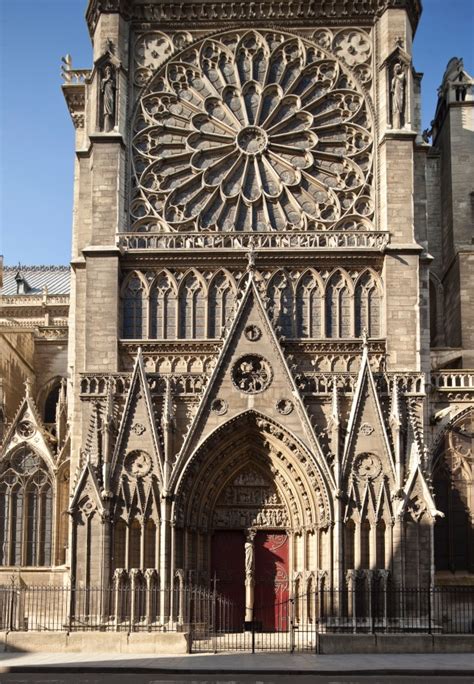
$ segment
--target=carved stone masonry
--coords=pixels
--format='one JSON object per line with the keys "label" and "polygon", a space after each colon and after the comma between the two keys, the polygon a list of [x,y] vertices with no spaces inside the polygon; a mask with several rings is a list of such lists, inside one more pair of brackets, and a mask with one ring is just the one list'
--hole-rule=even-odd
{"label": "carved stone masonry", "polygon": [[101,127],[104,132],[110,132],[114,129],[116,122],[116,75],[114,67],[109,63],[103,68],[100,86],[101,94]]}
{"label": "carved stone masonry", "polygon": [[394,129],[400,129],[404,127],[405,123],[406,95],[406,70],[404,65],[398,60],[393,66],[390,88],[391,98],[391,124]]}

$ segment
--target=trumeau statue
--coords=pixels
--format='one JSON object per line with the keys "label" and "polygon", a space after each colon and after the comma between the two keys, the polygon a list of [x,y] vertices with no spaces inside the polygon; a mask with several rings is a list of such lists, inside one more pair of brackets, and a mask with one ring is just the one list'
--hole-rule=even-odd
{"label": "trumeau statue", "polygon": [[392,116],[392,125],[394,129],[401,129],[404,123],[405,107],[405,99],[406,77],[404,68],[400,62],[396,62],[393,69],[393,76],[391,82],[391,86],[392,104],[391,108]]}
{"label": "trumeau statue", "polygon": [[108,132],[112,131],[115,125],[115,108],[116,88],[114,71],[112,65],[107,65],[104,70],[104,74],[101,82],[102,104],[102,128],[104,132]]}

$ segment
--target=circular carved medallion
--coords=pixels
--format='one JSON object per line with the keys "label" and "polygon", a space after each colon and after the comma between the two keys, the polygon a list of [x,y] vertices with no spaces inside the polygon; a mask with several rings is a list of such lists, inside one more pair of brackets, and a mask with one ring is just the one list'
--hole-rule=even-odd
{"label": "circular carved medallion", "polygon": [[138,436],[141,436],[146,430],[145,426],[140,423],[135,423],[131,428],[134,433]]}
{"label": "circular carved medallion", "polygon": [[128,454],[125,459],[124,466],[127,472],[134,477],[140,478],[143,477],[149,473],[151,469],[151,460],[149,456],[146,452],[139,450],[135,450]]}
{"label": "circular carved medallion", "polygon": [[380,473],[382,469],[382,465],[379,458],[376,455],[368,453],[358,454],[355,460],[353,468],[356,476],[362,479],[375,479]]}
{"label": "circular carved medallion", "polygon": [[368,423],[363,423],[360,428],[360,432],[365,436],[369,436],[374,432],[374,428]]}
{"label": "circular carved medallion", "polygon": [[276,408],[278,412],[279,413],[283,415],[288,415],[293,411],[294,407],[293,403],[291,400],[287,399],[280,399],[276,404]]}
{"label": "circular carved medallion", "polygon": [[259,355],[245,355],[238,360],[234,365],[232,372],[232,380],[237,389],[249,394],[255,394],[264,391],[270,384],[272,380],[272,370],[268,361]]}
{"label": "circular carved medallion", "polygon": [[257,325],[251,324],[247,326],[246,327],[244,331],[245,337],[250,341],[257,341],[260,339],[261,335],[262,334],[260,329]]}
{"label": "circular carved medallion", "polygon": [[28,421],[29,420],[24,420],[19,423],[17,427],[17,431],[18,435],[25,439],[32,437],[35,432],[35,428],[32,422]]}
{"label": "circular carved medallion", "polygon": [[227,413],[228,407],[227,402],[224,400],[220,398],[215,398],[217,399],[214,399],[211,405],[211,410],[218,415],[223,415]]}
{"label": "circular carved medallion", "polygon": [[233,30],[197,42],[173,57],[154,74],[142,96],[133,120],[133,159],[134,193],[131,206],[133,229],[138,230],[197,230],[228,231],[239,225],[242,230],[301,230],[327,227],[335,224],[343,230],[347,219],[361,219],[356,203],[359,196],[365,194],[372,181],[372,125],[369,107],[359,82],[348,68],[365,67],[371,50],[369,38],[359,32],[340,33],[334,46],[275,31],[237,31]]}

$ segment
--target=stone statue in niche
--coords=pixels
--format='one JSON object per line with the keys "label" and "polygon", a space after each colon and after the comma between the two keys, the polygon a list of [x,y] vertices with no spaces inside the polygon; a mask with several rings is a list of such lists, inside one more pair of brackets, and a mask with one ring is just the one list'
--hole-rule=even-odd
{"label": "stone statue in niche", "polygon": [[104,132],[108,132],[112,131],[115,125],[116,92],[116,85],[114,69],[109,63],[105,67],[101,83],[102,105],[102,128]]}
{"label": "stone statue in niche", "polygon": [[256,530],[248,530],[246,535],[245,548],[245,571],[247,580],[253,579],[255,559],[254,541],[256,533]]}
{"label": "stone statue in niche", "polygon": [[406,76],[404,67],[400,62],[396,62],[393,68],[393,75],[391,81],[391,102],[392,128],[401,129],[405,122],[405,111],[406,99],[405,95],[406,87]]}

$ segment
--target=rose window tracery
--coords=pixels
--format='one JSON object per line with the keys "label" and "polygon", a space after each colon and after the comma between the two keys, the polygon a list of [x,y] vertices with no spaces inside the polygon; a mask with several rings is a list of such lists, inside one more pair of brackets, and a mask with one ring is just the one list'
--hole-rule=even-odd
{"label": "rose window tracery", "polygon": [[138,449],[127,454],[124,464],[126,470],[132,477],[141,478],[147,475],[150,471],[152,466],[150,456],[145,452]]}
{"label": "rose window tracery", "polygon": [[234,364],[232,372],[232,379],[235,385],[239,390],[249,394],[255,394],[264,391],[270,385],[273,376],[271,367],[268,361],[259,355],[245,355]]}
{"label": "rose window tracery", "polygon": [[[309,41],[279,33],[250,31],[241,33],[229,32],[187,48],[179,55],[172,57],[148,84],[134,119],[132,221],[134,230],[258,230],[301,230],[323,228],[343,228],[348,218],[359,218],[362,225],[369,225],[372,208],[370,197],[371,171],[371,122],[365,97],[358,82],[335,56]],[[347,36],[339,47],[345,55],[354,53],[354,65],[362,62],[360,36]]]}

